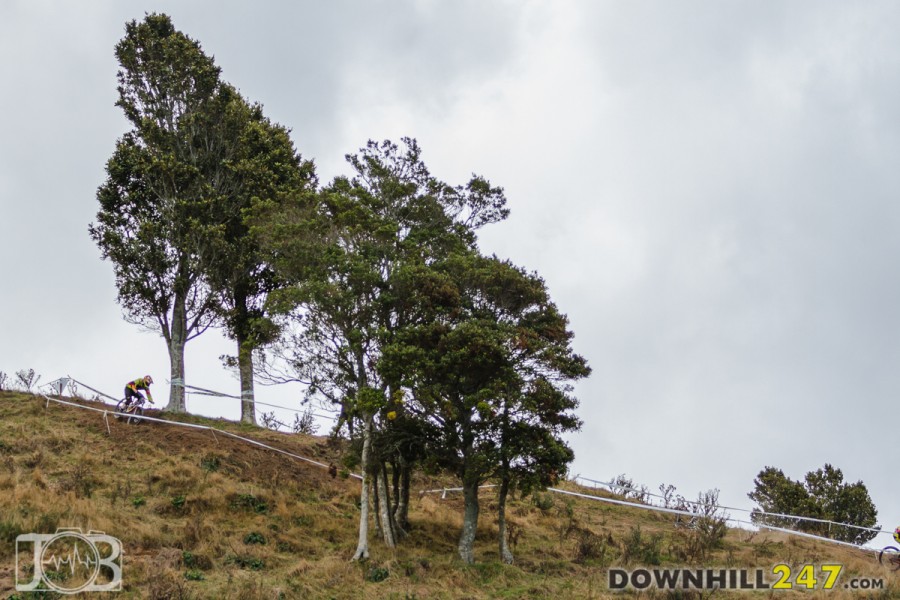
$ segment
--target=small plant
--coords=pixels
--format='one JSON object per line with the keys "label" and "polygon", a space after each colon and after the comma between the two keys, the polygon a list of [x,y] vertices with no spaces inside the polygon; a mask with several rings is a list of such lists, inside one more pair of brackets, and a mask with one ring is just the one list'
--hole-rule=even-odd
{"label": "small plant", "polygon": [[387,579],[389,575],[389,569],[382,567],[372,567],[367,573],[365,579],[370,582],[377,583],[383,581]]}
{"label": "small plant", "polygon": [[225,559],[226,564],[233,564],[242,569],[247,569],[255,571],[261,570],[265,568],[265,564],[263,560],[258,558],[244,555],[231,555]]}
{"label": "small plant", "polygon": [[185,579],[189,581],[203,581],[205,578],[204,574],[198,570],[187,570],[184,575]]}
{"label": "small plant", "polygon": [[251,494],[239,494],[231,503],[231,508],[241,508],[252,511],[258,514],[262,514],[268,512],[268,505],[266,501]]}
{"label": "small plant", "polygon": [[136,508],[138,508],[145,505],[146,503],[146,499],[142,496],[136,496],[132,498],[132,505]]}
{"label": "small plant", "polygon": [[263,426],[271,430],[277,431],[281,429],[281,427],[286,427],[286,425],[277,419],[275,415],[274,411],[267,413],[261,413],[260,418],[262,422]]}
{"label": "small plant", "polygon": [[171,505],[178,511],[182,510],[186,502],[186,499],[184,495],[179,495],[171,498]]}
{"label": "small plant", "polygon": [[315,435],[320,427],[315,422],[314,416],[311,409],[308,408],[302,415],[299,413],[295,413],[294,418],[294,422],[291,427],[292,432],[296,434]]}
{"label": "small plant", "polygon": [[87,464],[82,462],[78,464],[74,467],[60,479],[60,486],[63,491],[74,491],[77,497],[90,498],[94,490],[99,483],[93,474],[91,467]]}
{"label": "small plant", "polygon": [[25,370],[22,370],[15,372],[20,386],[26,392],[30,392],[33,386],[37,384],[41,377],[35,373],[34,369],[29,369]]}
{"label": "small plant", "polygon": [[207,557],[203,555],[195,554],[189,551],[183,551],[182,556],[182,562],[185,568],[192,570],[207,570],[213,567],[211,560]]}
{"label": "small plant", "polygon": [[628,537],[625,539],[623,551],[623,560],[627,563],[634,561],[648,565],[659,565],[661,561],[660,546],[662,535],[658,534],[653,535],[648,538],[642,534],[640,526],[634,526],[630,531]]}
{"label": "small plant", "polygon": [[307,515],[299,515],[293,517],[291,521],[294,526],[307,528],[311,527],[314,523],[313,518]]}
{"label": "small plant", "polygon": [[669,484],[660,484],[659,489],[663,498],[663,506],[666,508],[673,508],[675,500],[675,494],[676,486]]}
{"label": "small plant", "polygon": [[243,543],[249,545],[254,544],[266,545],[266,538],[260,533],[256,532],[252,532],[247,534],[244,538]]}
{"label": "small plant", "polygon": [[0,521],[0,541],[1,541],[7,544],[15,544],[16,538],[24,532],[18,524],[11,521]]}
{"label": "small plant", "polygon": [[616,476],[611,483],[611,487],[613,492],[620,495],[626,500],[630,499],[642,503],[646,502],[649,495],[649,491],[647,487],[643,485],[637,487],[632,480],[623,473]]}
{"label": "small plant", "polygon": [[547,511],[553,508],[554,504],[554,500],[552,494],[548,493],[535,493],[533,497],[533,502],[535,506],[539,509],[543,511]]}
{"label": "small plant", "polygon": [[578,528],[574,533],[576,543],[575,546],[574,559],[576,563],[583,563],[589,561],[595,561],[599,562],[601,566],[606,566],[610,558],[609,548],[604,539],[600,536],[585,528]]}
{"label": "small plant", "polygon": [[220,460],[218,456],[211,454],[209,454],[201,458],[200,465],[201,469],[208,473],[217,471],[220,467]]}

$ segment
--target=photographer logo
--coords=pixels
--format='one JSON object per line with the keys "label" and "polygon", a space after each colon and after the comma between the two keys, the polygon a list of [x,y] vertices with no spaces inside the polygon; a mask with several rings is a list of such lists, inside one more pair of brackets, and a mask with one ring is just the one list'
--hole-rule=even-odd
{"label": "photographer logo", "polygon": [[63,594],[86,592],[120,591],[122,575],[122,546],[120,540],[97,531],[82,532],[80,528],[61,528],[52,534],[21,534],[16,539],[16,591],[25,592],[48,589]]}

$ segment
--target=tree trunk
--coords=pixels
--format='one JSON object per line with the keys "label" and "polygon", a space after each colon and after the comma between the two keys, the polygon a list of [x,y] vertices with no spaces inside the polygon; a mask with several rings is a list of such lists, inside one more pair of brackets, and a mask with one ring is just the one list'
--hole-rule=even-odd
{"label": "tree trunk", "polygon": [[386,546],[390,548],[396,547],[395,525],[392,515],[391,504],[387,486],[387,475],[386,468],[383,464],[379,466],[378,475],[375,481],[377,493],[380,500],[379,505],[379,513],[383,538]]}
{"label": "tree trunk", "polygon": [[363,430],[363,445],[361,459],[361,467],[362,475],[360,508],[361,512],[360,519],[358,545],[355,553],[351,560],[367,559],[369,557],[368,544],[369,509],[369,495],[368,491],[369,479],[369,458],[371,447],[372,415],[366,415]]}
{"label": "tree trunk", "polygon": [[185,374],[185,366],[184,355],[187,338],[187,324],[184,294],[176,292],[174,299],[169,348],[170,364],[170,398],[165,410],[178,413],[186,412],[184,380]]}
{"label": "tree trunk", "polygon": [[372,499],[372,504],[374,513],[375,533],[376,538],[383,537],[383,529],[380,508],[380,503],[379,492],[377,482],[379,478],[379,472],[373,472],[370,487],[370,492]]}
{"label": "tree trunk", "polygon": [[254,386],[254,372],[252,356],[252,351],[243,336],[239,336],[238,345],[238,362],[240,379],[241,395],[241,422],[246,423],[256,424],[255,409]]}
{"label": "tree trunk", "polygon": [[466,476],[463,480],[464,508],[464,517],[463,526],[458,548],[460,557],[465,563],[470,564],[474,563],[474,542],[477,530],[477,525],[479,512],[478,489],[479,480],[475,477]]}
{"label": "tree trunk", "polygon": [[410,486],[410,476],[411,468],[407,461],[401,457],[399,463],[399,490],[395,491],[397,498],[397,504],[394,513],[394,517],[401,535],[405,535],[409,530],[408,514]]}
{"label": "tree trunk", "polygon": [[509,490],[509,478],[505,473],[501,482],[498,504],[499,549],[502,562],[506,564],[513,564],[514,557],[508,546],[507,526],[505,512],[506,502]]}

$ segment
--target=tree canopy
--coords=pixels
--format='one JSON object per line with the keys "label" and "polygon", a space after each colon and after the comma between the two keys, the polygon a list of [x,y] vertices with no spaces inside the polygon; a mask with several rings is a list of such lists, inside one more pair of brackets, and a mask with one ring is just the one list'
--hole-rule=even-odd
{"label": "tree canopy", "polygon": [[[863,482],[845,483],[842,471],[826,463],[823,468],[808,472],[802,482],[789,479],[779,468],[765,467],[754,480],[755,489],[747,495],[760,506],[752,512],[751,519],[756,523],[792,528],[856,544],[863,544],[874,538],[877,532],[869,530],[876,528],[877,511]],[[798,520],[776,515],[791,515],[838,523],[846,526],[805,520]]]}

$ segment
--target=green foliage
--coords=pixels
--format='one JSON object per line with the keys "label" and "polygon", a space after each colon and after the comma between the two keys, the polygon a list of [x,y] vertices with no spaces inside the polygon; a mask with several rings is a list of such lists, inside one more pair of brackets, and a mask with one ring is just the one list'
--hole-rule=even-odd
{"label": "green foliage", "polygon": [[177,495],[171,499],[171,504],[173,508],[180,511],[184,506],[186,502],[186,497],[183,495]]}
{"label": "green foliage", "polygon": [[182,551],[182,562],[185,567],[190,570],[210,570],[213,566],[212,561],[206,556],[187,551]]}
{"label": "green foliage", "polygon": [[861,527],[875,528],[877,512],[865,485],[860,481],[852,484],[844,483],[842,471],[826,464],[823,468],[807,473],[803,482],[791,480],[779,468],[767,467],[762,470],[754,481],[755,489],[747,495],[759,505],[750,518],[757,523],[786,527],[795,527],[800,530],[856,544],[863,544],[875,537],[876,532],[850,527],[844,527],[809,521],[798,520],[762,514],[771,513],[808,517]]}
{"label": "green foliage", "polygon": [[134,497],[133,497],[131,502],[134,507],[138,508],[145,505],[146,503],[146,499],[142,496],[136,496]]}
{"label": "green foliage", "polygon": [[217,471],[220,466],[220,458],[215,455],[210,454],[201,458],[200,465],[201,469],[208,473]]}
{"label": "green foliage", "polygon": [[189,337],[203,331],[213,317],[214,301],[201,279],[200,261],[212,226],[210,207],[222,190],[217,188],[225,169],[229,141],[220,125],[230,104],[240,101],[234,91],[219,80],[219,69],[194,40],[176,30],[169,16],[154,13],[126,25],[126,36],[117,44],[119,105],[133,128],[120,138],[106,168],[107,178],[96,193],[101,208],[89,232],[104,257],[113,263],[120,302],[129,320],[160,331],[164,337],[182,347]]}
{"label": "green foliage", "polygon": [[189,581],[202,581],[206,578],[202,571],[192,569],[185,572],[184,574],[184,578]]}
{"label": "green foliage", "polygon": [[555,504],[553,496],[551,493],[535,493],[533,496],[533,501],[534,505],[542,511],[548,511],[553,508],[554,504]]}
{"label": "green foliage", "polygon": [[659,565],[661,561],[660,547],[662,539],[662,534],[655,534],[648,537],[643,534],[639,526],[636,525],[631,528],[627,537],[625,538],[623,548],[623,560],[627,563],[637,562],[646,565]]}
{"label": "green foliage", "polygon": [[259,558],[246,555],[231,555],[225,558],[225,564],[232,564],[242,569],[247,569],[255,571],[263,570],[265,567],[265,562]]}
{"label": "green foliage", "polygon": [[231,501],[231,507],[237,509],[242,509],[261,514],[268,512],[268,503],[263,499],[250,494],[239,494]]}
{"label": "green foliage", "polygon": [[373,567],[368,570],[365,578],[367,582],[377,583],[386,580],[389,576],[389,570],[384,567]]}
{"label": "green foliage", "polygon": [[24,533],[19,523],[8,520],[0,521],[0,541],[9,546],[10,544],[15,545],[16,537]]}
{"label": "green foliage", "polygon": [[246,535],[243,540],[244,544],[249,545],[257,544],[262,545],[266,545],[266,538],[261,533],[257,532],[251,532]]}

